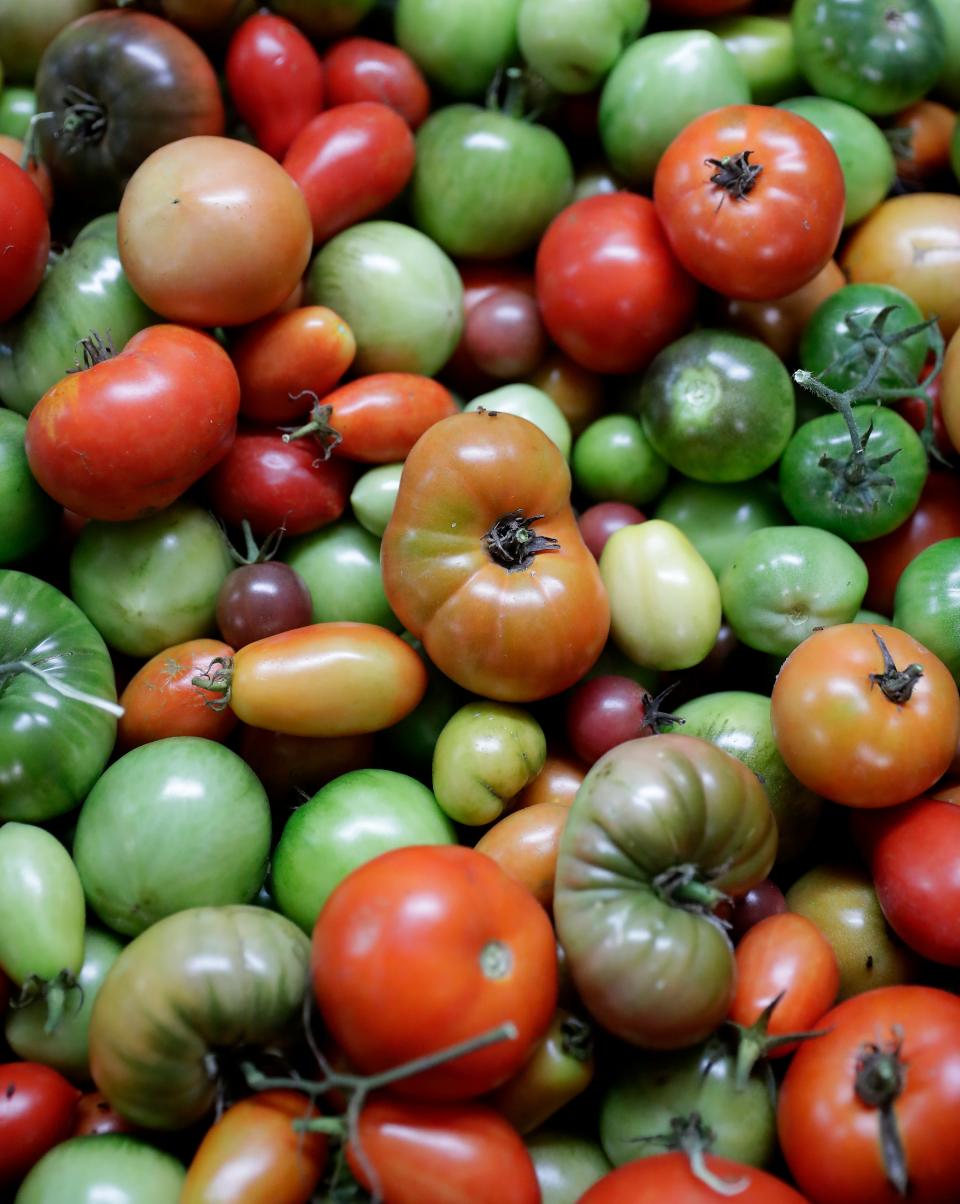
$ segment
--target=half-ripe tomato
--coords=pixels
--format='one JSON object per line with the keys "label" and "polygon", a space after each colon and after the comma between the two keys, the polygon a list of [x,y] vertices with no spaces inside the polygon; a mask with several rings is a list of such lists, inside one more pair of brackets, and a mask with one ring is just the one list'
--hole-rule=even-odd
{"label": "half-ripe tomato", "polygon": [[197,689],[191,680],[206,669],[214,658],[233,656],[233,648],[219,640],[198,638],[169,648],[159,653],[142,666],[126,686],[119,700],[125,711],[118,724],[118,745],[125,750],[154,740],[177,736],[195,736],[218,741],[225,741],[236,724],[236,718],[230,709],[217,710],[207,704],[217,700],[216,695]]}
{"label": "half-ripe tomato", "polygon": [[92,366],[63,378],[42,397],[29,417],[24,443],[32,472],[45,491],[70,510],[89,518],[116,522],[140,518],[168,507],[225,455],[234,439],[239,403],[239,383],[229,356],[211,336],[182,326],[158,325],[141,330],[115,356],[97,339],[90,342],[88,352]]}
{"label": "half-ripe tomato", "polygon": [[673,141],[660,159],[654,181],[654,202],[674,253],[691,275],[725,296],[753,300],[778,298],[795,291],[818,274],[834,253],[843,226],[845,200],[844,178],[837,155],[824,135],[811,122],[786,110],[756,105],[723,106],[693,120]]}
{"label": "half-ripe tomato", "polygon": [[918,986],[878,988],[845,1001],[822,1017],[820,1024],[827,1034],[803,1044],[794,1055],[781,1087],[778,1110],[779,1143],[795,1181],[818,1204],[897,1204],[905,1198],[916,1204],[954,1204],[960,1179],[960,1145],[956,1138],[956,1119],[960,1112],[960,999],[944,991]]}
{"label": "half-ripe tomato", "polygon": [[924,99],[903,110],[895,119],[892,129],[904,141],[898,146],[896,163],[898,175],[901,179],[920,186],[932,182],[950,172],[950,147],[958,115],[945,105],[935,100]]}
{"label": "half-ripe tomato", "polygon": [[326,1026],[353,1066],[364,1073],[376,1073],[481,1036],[510,1023],[516,1034],[393,1084],[393,1091],[433,1101],[471,1098],[501,1085],[520,1067],[554,1015],[557,993],[557,958],[552,925],[534,898],[488,857],[461,846],[406,847],[381,855],[352,872],[332,893],[313,928],[312,985]]}
{"label": "half-ripe tomato", "polygon": [[686,1154],[676,1152],[647,1157],[626,1164],[606,1175],[581,1197],[577,1204],[708,1204],[714,1204],[728,1196],[743,1204],[807,1204],[805,1198],[785,1183],[762,1170],[712,1155],[704,1156],[707,1172],[729,1185],[729,1189],[721,1192],[695,1175]]}
{"label": "half-ripe tomato", "polygon": [[25,171],[4,154],[0,154],[0,244],[4,248],[0,260],[0,322],[9,319],[30,300],[43,278],[50,247],[50,233],[45,206],[39,190]]}
{"label": "half-ripe tomato", "polygon": [[549,911],[552,907],[555,873],[560,840],[569,811],[569,805],[556,802],[542,802],[515,810],[498,821],[481,838],[474,848],[495,860],[511,878],[521,884]]}
{"label": "half-ripe tomato", "polygon": [[589,767],[570,756],[548,751],[548,755],[540,772],[510,803],[514,810],[542,803],[557,803],[570,807]]}
{"label": "half-ripe tomato", "polygon": [[784,662],[773,689],[771,718],[777,746],[788,768],[806,786],[826,798],[854,807],[870,808],[891,806],[918,796],[937,781],[952,763],[960,736],[960,700],[954,680],[939,658],[902,630],[890,626],[849,623],[814,631]]}
{"label": "half-ripe tomato", "polygon": [[55,1070],[36,1062],[15,1062],[0,1066],[0,1188],[11,1187],[50,1149],[70,1135],[74,1117],[74,1109],[82,1093]]}
{"label": "half-ripe tomato", "polygon": [[951,443],[956,451],[960,453],[960,329],[951,339],[946,352],[940,384],[940,393],[943,421]]}
{"label": "half-ripe tomato", "polygon": [[430,109],[430,94],[427,82],[412,58],[396,45],[365,37],[348,37],[334,44],[324,56],[328,102],[331,107],[366,101],[378,102],[392,108],[415,130],[425,119]]}

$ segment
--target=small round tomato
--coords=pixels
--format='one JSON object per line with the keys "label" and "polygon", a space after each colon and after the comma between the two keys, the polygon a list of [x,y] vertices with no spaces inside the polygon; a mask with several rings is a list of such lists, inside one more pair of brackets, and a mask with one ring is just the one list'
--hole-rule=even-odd
{"label": "small round tomato", "polygon": [[430,91],[425,79],[413,59],[400,48],[389,43],[365,37],[350,37],[335,43],[326,53],[323,60],[325,72],[328,103],[333,107],[364,101],[380,102],[395,110],[414,130],[424,121],[430,109]]}
{"label": "small round tomato", "polygon": [[573,752],[590,766],[612,748],[628,740],[656,734],[660,724],[669,722],[674,718],[659,709],[660,698],[655,698],[638,681],[617,675],[600,674],[580,683],[570,692],[566,709],[566,730]]}
{"label": "small round tomato", "polygon": [[241,564],[228,575],[221,586],[217,599],[217,624],[222,635],[236,648],[281,632],[308,625],[312,619],[313,604],[310,592],[302,577],[286,563],[269,560],[253,560]]}
{"label": "small round tomato", "polygon": [[522,807],[499,819],[479,840],[474,848],[495,860],[511,878],[522,885],[549,911],[552,907],[555,874],[559,843],[569,811],[569,804],[547,801]]}
{"label": "small round tomato", "polygon": [[101,1135],[111,1133],[133,1133],[137,1131],[136,1126],[128,1121],[117,1112],[102,1093],[98,1091],[91,1091],[82,1095],[76,1105],[72,1130],[69,1135],[73,1137]]}
{"label": "small round tomato", "polygon": [[0,1066],[0,1187],[12,1187],[47,1151],[70,1135],[76,1104],[82,1094],[55,1070],[35,1062],[15,1062]]}
{"label": "small round tomato", "polygon": [[578,523],[583,540],[593,555],[598,561],[607,542],[612,535],[623,527],[639,524],[645,521],[645,514],[629,503],[614,501],[605,501],[590,507],[578,515]]}
{"label": "small round tomato", "polygon": [[0,266],[0,322],[9,319],[29,301],[39,286],[45,272],[50,245],[50,233],[45,206],[39,191],[26,172],[4,154],[0,154],[0,243],[3,247]]}
{"label": "small round tomato", "polygon": [[207,705],[217,697],[192,685],[192,679],[206,669],[214,658],[233,656],[233,648],[215,639],[198,638],[165,649],[142,666],[127,685],[120,698],[124,711],[118,725],[118,745],[125,750],[156,740],[174,736],[197,736],[216,741],[225,741],[235,726],[236,718],[229,709],[218,710]]}
{"label": "small round tomato", "polygon": [[566,806],[571,805],[587,771],[587,767],[574,758],[548,751],[548,755],[540,772],[511,802],[512,809],[517,809],[545,802],[556,803]]}

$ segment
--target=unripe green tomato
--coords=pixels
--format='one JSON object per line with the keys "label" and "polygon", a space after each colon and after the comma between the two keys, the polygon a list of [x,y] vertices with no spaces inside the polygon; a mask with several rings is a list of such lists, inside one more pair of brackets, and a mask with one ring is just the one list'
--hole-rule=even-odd
{"label": "unripe green tomato", "polygon": [[656,497],[666,484],[670,468],[649,442],[638,419],[628,414],[610,414],[597,419],[584,430],[573,447],[572,470],[577,488],[593,501],[618,501],[640,506]]}
{"label": "unripe green tomato", "polygon": [[518,38],[522,56],[532,69],[541,75],[551,87],[562,93],[586,93],[597,87],[628,45],[639,35],[649,16],[651,0],[522,0],[518,16]]}
{"label": "unripe green tomato", "polygon": [[402,463],[378,465],[363,473],[355,484],[350,496],[350,502],[355,517],[364,528],[378,538],[382,537],[393,511],[403,467]]}
{"label": "unripe green tomato", "polygon": [[527,420],[535,425],[555,443],[565,458],[569,459],[572,441],[570,424],[560,409],[548,394],[532,385],[519,383],[506,385],[474,398],[464,407],[465,411],[474,412],[483,409],[493,412],[509,413]]}
{"label": "unripe green tomato", "polygon": [[380,540],[352,518],[343,518],[334,523],[294,539],[283,547],[280,557],[304,579],[313,601],[312,622],[317,623],[339,621],[366,622],[399,632],[401,626],[389,607],[383,587],[380,566]]}
{"label": "unripe green tomato", "polygon": [[709,23],[706,27],[720,39],[738,62],[746,77],[754,104],[771,104],[795,93],[803,86],[803,80],[797,60],[792,29],[788,17],[747,13],[728,16]]}

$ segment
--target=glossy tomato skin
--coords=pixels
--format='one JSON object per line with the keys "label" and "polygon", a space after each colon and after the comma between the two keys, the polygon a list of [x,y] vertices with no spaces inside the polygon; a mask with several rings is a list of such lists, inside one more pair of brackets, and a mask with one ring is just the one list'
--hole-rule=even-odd
{"label": "glossy tomato skin", "polygon": [[[373,1073],[485,1033],[508,1021],[516,1025],[517,1035],[395,1084],[399,1094],[432,1101],[464,1100],[498,1087],[518,1070],[553,1018],[557,993],[556,947],[551,924],[535,899],[484,855],[460,846],[421,846],[387,852],[355,870],[333,892],[318,919],[313,935],[311,971],[314,992],[328,1030],[358,1071]],[[384,1011],[384,998],[392,1000],[389,1016]]]}
{"label": "glossy tomato skin", "polygon": [[55,1070],[35,1062],[15,1062],[0,1066],[0,1187],[11,1188],[47,1151],[70,1135],[75,1107],[81,1093]]}
{"label": "glossy tomato skin", "polygon": [[303,579],[289,566],[281,562],[268,561],[241,565],[230,573],[222,585],[217,598],[217,623],[221,633],[237,648],[280,632],[307,625],[311,621],[313,605],[310,593]]}
{"label": "glossy tomato skin", "polygon": [[537,296],[544,322],[552,339],[581,367],[604,373],[636,372],[646,367],[656,354],[688,328],[693,316],[697,289],[694,281],[675,258],[650,200],[625,192],[581,199],[562,211],[547,228],[538,248],[536,263]]}
{"label": "glossy tomato skin", "polygon": [[82,1095],[76,1105],[70,1136],[91,1136],[112,1133],[133,1133],[137,1131],[135,1126],[119,1115],[100,1091],[89,1091]]}
{"label": "glossy tomato skin", "polygon": [[38,190],[25,171],[5,155],[0,154],[0,236],[5,250],[0,263],[0,322],[9,319],[28,302],[39,286],[45,272],[50,245],[50,233],[44,205]]}
{"label": "glossy tomato skin", "polygon": [[636,525],[645,521],[645,514],[629,503],[614,501],[604,501],[596,504],[581,512],[578,518],[578,523],[584,542],[598,561],[609,538],[617,531],[626,526]]}
{"label": "glossy tomato skin", "polygon": [[[676,137],[659,161],[654,181],[654,202],[671,247],[683,266],[699,280],[723,295],[753,301],[779,298],[800,288],[814,277],[832,257],[842,230],[845,200],[843,175],[834,149],[816,127],[789,111],[762,106],[744,105],[721,108],[695,119]],[[736,196],[711,183],[711,176],[719,170],[705,161],[739,155],[746,150],[752,151],[750,167],[763,167],[746,196]]]}
{"label": "glossy tomato skin", "polygon": [[157,654],[139,669],[124,689],[119,701],[125,711],[118,724],[118,745],[125,750],[156,740],[174,736],[196,736],[224,742],[236,724],[236,718],[229,709],[217,710],[208,706],[217,696],[192,685],[192,679],[206,670],[214,658],[233,656],[233,648],[220,640],[198,638],[171,647]]}
{"label": "glossy tomato skin", "polygon": [[548,910],[552,910],[556,865],[560,840],[569,812],[569,804],[549,801],[524,806],[505,815],[486,831],[474,847],[498,863],[511,878],[524,886]]}
{"label": "glossy tomato skin", "polygon": [[251,128],[259,146],[276,159],[282,158],[296,134],[324,107],[324,73],[320,57],[310,42],[295,25],[284,18],[268,12],[258,12],[242,23],[232,37],[227,52],[225,68],[228,87],[238,114]]}
{"label": "glossy tomato skin", "polygon": [[942,375],[939,379],[939,393],[942,411],[942,419],[950,443],[956,452],[960,452],[960,335],[955,334],[948,345],[944,361]]}
{"label": "glossy tomato skin", "polygon": [[[687,1155],[678,1152],[658,1155],[629,1163],[606,1175],[581,1197],[577,1204],[663,1204],[666,1200],[674,1204],[716,1204],[718,1192],[693,1176]],[[707,1168],[722,1179],[744,1184],[735,1197],[742,1204],[808,1204],[806,1198],[782,1181],[762,1170],[708,1154],[705,1159]]]}
{"label": "glossy tomato skin", "polygon": [[854,1090],[858,1057],[865,1047],[898,1045],[905,1070],[902,1091],[892,1105],[903,1145],[909,1179],[908,1198],[920,1204],[948,1204],[955,1199],[960,1162],[953,1121],[960,1106],[960,999],[943,991],[913,985],[878,989],[843,1002],[824,1016],[820,1023],[827,1035],[803,1044],[792,1059],[781,1088],[778,1111],[779,1142],[791,1172],[801,1189],[819,1204],[892,1204],[904,1198],[887,1179],[881,1150],[879,1109],[865,1104]]}
{"label": "glossy tomato skin", "polygon": [[323,60],[325,72],[328,102],[331,107],[366,101],[372,101],[385,104],[400,114],[412,129],[416,129],[426,118],[430,107],[430,91],[425,79],[411,57],[397,46],[370,38],[357,36],[346,38],[334,44],[326,53]]}

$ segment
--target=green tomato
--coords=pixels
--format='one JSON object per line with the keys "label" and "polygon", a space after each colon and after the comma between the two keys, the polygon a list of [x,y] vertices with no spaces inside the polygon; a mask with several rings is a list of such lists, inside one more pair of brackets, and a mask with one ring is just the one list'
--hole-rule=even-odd
{"label": "green tomato", "polygon": [[676,671],[699,664],[715,645],[721,623],[721,603],[718,583],[706,562],[683,532],[668,522],[656,519],[618,529],[607,542],[600,557],[599,570],[610,599],[612,637],[625,654],[644,668]]}
{"label": "green tomato", "polygon": [[649,185],[663,152],[681,130],[702,113],[727,105],[750,103],[750,92],[746,77],[735,57],[715,35],[699,29],[658,33],[640,38],[619,58],[608,77],[602,91],[598,118],[601,143],[613,169],[633,185]]}
{"label": "green tomato", "polygon": [[659,501],[653,517],[672,523],[685,534],[718,578],[745,537],[756,530],[789,522],[775,483],[766,478],[728,484],[712,484],[680,478],[671,485]]}
{"label": "green tomato", "polygon": [[651,0],[522,0],[518,17],[518,40],[523,59],[557,91],[564,93],[581,93],[593,91],[631,42],[638,37],[649,16]]}
{"label": "green tomato", "polygon": [[85,931],[83,945],[83,963],[76,978],[79,990],[71,994],[59,1023],[52,1033],[46,1033],[47,1008],[38,1000],[22,1008],[10,1010],[7,1015],[5,1034],[8,1045],[22,1060],[42,1062],[81,1084],[90,1079],[88,1033],[92,1009],[101,985],[123,946],[115,936],[96,928],[89,927]]}
{"label": "green tomato", "polygon": [[470,97],[482,94],[499,68],[512,61],[517,51],[517,14],[521,0],[459,0],[453,4],[446,0],[398,0],[395,11],[395,36],[397,44],[410,55],[429,78],[454,96]]}
{"label": "green tomato", "polygon": [[81,808],[74,841],[74,858],[89,904],[107,926],[122,934],[137,935],[166,916],[193,907],[246,903],[255,897],[265,877],[271,837],[270,809],[266,794],[256,775],[239,756],[217,742],[196,737],[168,737],[135,748],[108,767]]}
{"label": "green tomato", "polygon": [[96,0],[0,0],[0,61],[5,65],[5,76],[8,81],[32,85],[43,52],[61,29],[75,20],[92,12],[100,6]]}
{"label": "green tomato", "polygon": [[538,427],[553,441],[567,460],[570,456],[572,439],[570,424],[565,416],[550,396],[542,390],[528,384],[518,383],[503,386],[475,398],[464,407],[465,411],[475,412],[480,409],[509,413],[524,418]]}
{"label": "green tomato", "polygon": [[937,93],[955,107],[960,106],[960,9],[953,0],[932,0],[933,6],[939,14],[946,34],[944,65],[936,87]]}
{"label": "green tomato", "polygon": [[9,563],[35,551],[44,544],[54,531],[62,511],[40,487],[31,473],[24,446],[26,419],[10,410],[0,409],[0,514],[4,515],[0,529],[0,565]]}
{"label": "green tomato", "polygon": [[24,141],[29,130],[31,118],[36,114],[36,95],[31,87],[7,86],[0,93],[0,133]]}
{"label": "green tomato", "polygon": [[429,789],[413,778],[385,769],[360,769],[335,778],[292,814],[283,830],[272,861],[272,891],[280,911],[310,935],[327,898],[350,872],[381,854],[400,847],[457,843],[454,829]]}
{"label": "green tomato", "polygon": [[590,1188],[613,1168],[598,1144],[579,1135],[548,1129],[540,1129],[523,1139],[534,1166],[541,1192],[542,1204],[576,1204]]}
{"label": "green tomato", "polygon": [[104,1134],[72,1138],[54,1147],[30,1171],[17,1193],[14,1204],[178,1204],[186,1173],[181,1163],[172,1156],[144,1142],[125,1135]]}
{"label": "green tomato", "polygon": [[891,621],[889,617],[882,615],[878,612],[869,609],[861,608],[854,617],[853,622],[860,623],[871,626],[880,625],[890,625]]}
{"label": "green tomato", "polygon": [[379,539],[385,530],[393,511],[403,468],[403,463],[378,465],[366,471],[358,479],[352,490],[350,497],[351,508],[356,519],[366,530]]}
{"label": "green tomato", "polygon": [[570,201],[573,185],[573,165],[565,146],[553,130],[501,113],[462,103],[436,110],[422,125],[416,134],[416,162],[410,186],[410,206],[416,224],[450,255],[468,258],[505,258],[527,251],[536,243],[554,216]]}
{"label": "green tomato", "polygon": [[739,482],[759,475],[776,462],[795,429],[795,401],[792,381],[780,358],[761,341],[726,331],[699,330],[680,338],[658,354],[643,377],[638,390],[631,390],[629,409],[637,408],[645,433],[656,451],[673,467],[689,478],[710,482]]}
{"label": "green tomato", "polygon": [[917,555],[902,573],[895,592],[893,624],[903,629],[938,656],[950,670],[956,680],[960,683],[960,538],[951,538],[932,544]]}
{"label": "green tomato", "polygon": [[389,220],[355,224],[326,243],[315,258],[308,272],[305,303],[325,305],[341,315],[353,331],[358,348],[353,367],[358,374],[398,371],[433,376],[445,365],[460,339],[463,326],[463,283],[453,263],[438,245],[418,230]]}
{"label": "green tomato", "polygon": [[577,489],[594,501],[618,501],[638,505],[648,502],[660,493],[667,481],[669,467],[664,459],[653,449],[638,419],[628,414],[608,414],[594,421],[579,436],[574,447],[572,462],[573,476]]}
{"label": "green tomato", "polygon": [[617,176],[604,161],[586,163],[577,171],[571,203],[597,195],[608,195],[626,189],[626,183]]}
{"label": "green tomato", "polygon": [[816,629],[852,621],[865,595],[868,581],[867,568],[857,553],[844,541],[825,530],[806,526],[767,527],[748,535],[719,579],[723,610],[737,638],[749,647],[784,658]]}
{"label": "green tomato", "polygon": [[489,824],[499,818],[508,802],[541,771],[546,757],[546,742],[543,730],[529,712],[515,706],[481,700],[464,705],[450,719],[441,731],[434,750],[432,777],[434,796],[445,813],[456,822],[469,825]]}
{"label": "green tomato", "polygon": [[221,529],[210,513],[191,503],[179,502],[157,514],[126,523],[90,522],[85,526],[76,543],[70,561],[70,589],[75,600],[111,647],[135,657],[148,658],[175,644],[205,635],[214,630],[217,592],[233,566]]}
{"label": "green tomato", "polygon": [[865,471],[851,461],[851,440],[844,417],[836,412],[817,418],[801,426],[790,441],[780,462],[779,479],[782,498],[796,523],[823,528],[853,543],[880,538],[904,523],[915,510],[928,474],[927,455],[919,435],[897,412],[872,405],[860,405],[853,408],[854,419],[862,437],[873,427],[866,448],[867,462],[880,462],[862,481],[857,479]]}
{"label": "green tomato", "polygon": [[778,833],[777,863],[791,863],[805,850],[813,836],[822,805],[821,798],[802,785],[788,769],[777,748],[772,729],[770,699],[763,695],[741,691],[727,691],[701,696],[676,708],[674,713],[685,720],[681,733],[707,740],[744,763],[756,774],[764,788],[777,823]]}
{"label": "green tomato", "polygon": [[281,558],[303,578],[313,601],[312,622],[350,621],[372,623],[398,632],[401,626],[389,607],[384,593],[380,568],[380,540],[353,519],[344,518],[323,528],[292,540],[283,549]]}
{"label": "green tomato", "polygon": [[797,62],[792,29],[788,17],[760,15],[749,13],[722,18],[707,24],[706,28],[720,39],[738,62],[748,82],[753,103],[768,105],[792,94],[802,85],[802,76]]}
{"label": "green tomato", "polygon": [[852,105],[824,97],[802,96],[781,101],[778,106],[798,114],[817,126],[834,148],[843,173],[846,193],[844,226],[848,227],[860,221],[885,199],[896,178],[896,163],[888,140],[874,121]]}

